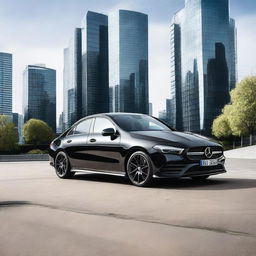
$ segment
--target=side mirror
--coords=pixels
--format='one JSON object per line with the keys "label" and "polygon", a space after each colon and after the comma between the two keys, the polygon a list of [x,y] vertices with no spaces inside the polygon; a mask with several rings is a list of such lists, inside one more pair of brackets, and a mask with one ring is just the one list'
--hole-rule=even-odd
{"label": "side mirror", "polygon": [[102,133],[103,136],[111,136],[115,135],[116,132],[115,131],[113,128],[107,128],[103,130]]}

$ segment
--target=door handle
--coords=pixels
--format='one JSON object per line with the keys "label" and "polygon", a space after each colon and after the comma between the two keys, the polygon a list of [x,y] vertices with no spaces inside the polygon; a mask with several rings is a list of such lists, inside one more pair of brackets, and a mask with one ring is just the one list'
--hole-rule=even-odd
{"label": "door handle", "polygon": [[71,143],[72,141],[73,140],[68,140],[67,143]]}
{"label": "door handle", "polygon": [[96,143],[96,139],[92,138],[91,140],[90,138],[90,142],[94,143],[95,141]]}

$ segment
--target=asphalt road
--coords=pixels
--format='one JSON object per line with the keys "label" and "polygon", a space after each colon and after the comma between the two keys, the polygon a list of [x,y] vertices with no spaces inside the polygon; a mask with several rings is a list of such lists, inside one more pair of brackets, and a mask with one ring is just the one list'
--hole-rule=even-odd
{"label": "asphalt road", "polygon": [[177,181],[167,180],[158,180],[149,188],[140,188],[130,185],[126,179],[120,177],[100,175],[77,175],[71,180],[61,180],[56,177],[53,168],[46,162],[0,163],[0,256],[24,256],[93,255],[116,255],[120,256],[133,255],[176,255],[203,256],[212,255],[239,256],[256,255],[256,160],[228,159],[227,164],[228,173],[214,177],[206,182],[196,182],[189,179]]}

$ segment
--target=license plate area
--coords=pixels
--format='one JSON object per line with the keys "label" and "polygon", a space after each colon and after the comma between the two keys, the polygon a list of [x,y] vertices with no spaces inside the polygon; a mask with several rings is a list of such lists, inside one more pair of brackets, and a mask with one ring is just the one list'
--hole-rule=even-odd
{"label": "license plate area", "polygon": [[218,160],[216,159],[210,159],[208,160],[200,160],[200,166],[204,167],[207,166],[214,166],[218,165]]}

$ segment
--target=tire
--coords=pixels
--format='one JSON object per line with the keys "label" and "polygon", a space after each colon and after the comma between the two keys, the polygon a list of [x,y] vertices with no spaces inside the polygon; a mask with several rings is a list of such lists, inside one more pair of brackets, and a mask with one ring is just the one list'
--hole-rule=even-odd
{"label": "tire", "polygon": [[75,173],[73,172],[71,172],[71,168],[70,163],[67,156],[65,152],[61,151],[56,155],[54,163],[55,161],[55,164],[54,165],[57,176],[62,179],[66,179],[71,178],[73,177]]}
{"label": "tire", "polygon": [[193,180],[198,181],[204,181],[210,177],[208,176],[199,176],[197,177],[191,177]]}
{"label": "tire", "polygon": [[136,151],[128,158],[126,169],[127,175],[132,184],[136,186],[143,187],[147,186],[151,184],[153,179],[153,172],[152,163],[150,157],[145,153],[141,151]]}

